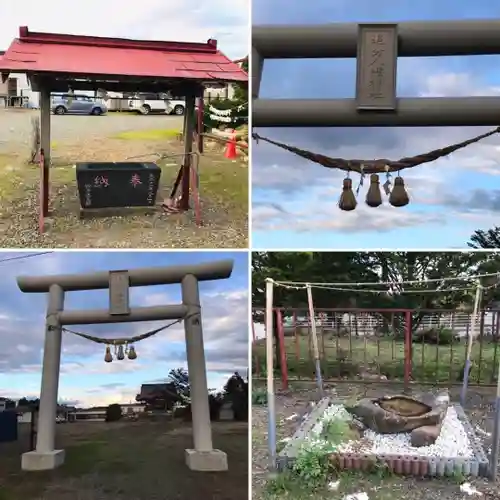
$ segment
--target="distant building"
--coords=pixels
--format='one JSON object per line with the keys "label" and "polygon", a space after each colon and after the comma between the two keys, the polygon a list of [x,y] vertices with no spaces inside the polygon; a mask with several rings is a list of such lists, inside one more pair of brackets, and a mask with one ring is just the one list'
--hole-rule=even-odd
{"label": "distant building", "polygon": [[[38,106],[39,98],[38,93],[32,91],[29,84],[26,74],[20,74],[12,73],[4,83],[2,78],[0,81],[0,107],[4,107],[8,105],[20,105],[24,100],[32,102],[33,105]],[[0,61],[5,53],[5,51],[0,51]]]}
{"label": "distant building", "polygon": [[145,403],[150,409],[161,410],[165,411],[173,408],[173,405],[179,400],[179,396],[175,384],[171,383],[157,383],[155,384],[142,384],[140,392],[136,397],[136,400]]}
{"label": "distant building", "polygon": [[0,397],[0,411],[5,411],[7,409],[7,405],[8,399],[3,397]]}
{"label": "distant building", "polygon": [[[67,418],[69,422],[76,422],[80,421],[91,422],[103,422],[106,418],[107,407],[102,406],[100,407],[96,407],[85,409],[76,409],[73,411],[69,412]],[[131,403],[127,404],[120,404],[123,416],[129,416],[139,414],[145,412],[145,404],[137,403]]]}

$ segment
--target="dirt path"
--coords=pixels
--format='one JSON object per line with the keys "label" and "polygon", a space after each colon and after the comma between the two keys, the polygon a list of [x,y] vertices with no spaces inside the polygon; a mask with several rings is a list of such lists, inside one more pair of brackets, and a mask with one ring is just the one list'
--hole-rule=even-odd
{"label": "dirt path", "polygon": [[[51,142],[56,145],[62,143],[79,141],[81,143],[95,138],[110,137],[129,131],[147,131],[153,129],[182,129],[183,121],[182,117],[167,115],[151,115],[141,116],[125,113],[109,113],[108,115],[96,117],[92,116],[81,116],[67,115],[63,116],[51,115]],[[39,112],[35,111],[19,109],[0,109],[0,154],[18,153],[20,148],[29,148],[31,136],[31,117],[39,117]]]}

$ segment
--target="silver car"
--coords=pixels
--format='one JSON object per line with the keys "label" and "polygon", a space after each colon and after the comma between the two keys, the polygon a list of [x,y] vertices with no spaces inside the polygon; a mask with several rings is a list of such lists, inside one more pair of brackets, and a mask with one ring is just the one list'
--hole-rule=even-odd
{"label": "silver car", "polygon": [[75,95],[65,94],[52,97],[52,104],[51,108],[54,114],[60,115],[69,114],[76,114],[93,115],[98,116],[107,113],[107,108],[104,103],[95,101],[94,99],[89,96],[83,95]]}

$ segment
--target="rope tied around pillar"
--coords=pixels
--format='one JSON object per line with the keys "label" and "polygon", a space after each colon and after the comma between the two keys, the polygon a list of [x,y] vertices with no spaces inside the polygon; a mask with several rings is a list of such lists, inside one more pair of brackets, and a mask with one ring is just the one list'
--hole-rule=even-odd
{"label": "rope tied around pillar", "polygon": [[[382,203],[379,181],[379,174],[386,174],[387,182],[383,185],[385,193],[389,196],[389,203],[395,207],[402,207],[408,205],[410,201],[403,179],[400,174],[401,170],[415,167],[447,156],[456,151],[494,135],[500,133],[500,126],[493,130],[456,144],[410,157],[403,157],[398,160],[380,159],[369,160],[334,158],[302,149],[252,133],[253,138],[257,144],[261,140],[290,152],[302,158],[319,164],[326,168],[341,170],[347,172],[339,202],[339,209],[346,211],[353,211],[357,204],[352,186],[352,181],[349,176],[350,172],[358,173],[362,180],[366,174],[370,174],[370,188],[367,194],[366,203],[372,207],[379,207]],[[390,189],[390,174],[397,172],[392,189]]]}

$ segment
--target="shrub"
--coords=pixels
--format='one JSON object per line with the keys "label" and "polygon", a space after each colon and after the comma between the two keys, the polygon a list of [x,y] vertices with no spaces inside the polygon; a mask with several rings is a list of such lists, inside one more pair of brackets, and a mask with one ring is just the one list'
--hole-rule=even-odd
{"label": "shrub", "polygon": [[267,391],[263,389],[257,389],[253,391],[252,396],[252,404],[255,405],[261,405],[263,406],[267,404]]}
{"label": "shrub", "polygon": [[232,398],[232,407],[234,415],[234,420],[239,421],[248,421],[248,415],[249,411],[248,402],[248,384],[244,384],[246,385],[246,390],[239,392],[235,393]]}
{"label": "shrub", "polygon": [[439,327],[437,328],[430,328],[419,332],[414,337],[416,342],[418,342],[436,345],[449,345],[456,341],[457,341],[457,337],[453,330],[443,327]]}
{"label": "shrub", "polygon": [[[222,401],[219,395],[209,394],[209,412],[211,421],[215,421],[219,420],[221,407],[222,407]],[[192,421],[192,410],[191,403],[187,404],[187,405],[177,408],[175,412],[175,417],[181,418],[185,421],[188,422]]]}
{"label": "shrub", "polygon": [[112,422],[117,421],[121,419],[123,415],[122,414],[121,406],[118,404],[110,404],[107,408],[106,410],[106,414],[105,418],[106,422]]}

